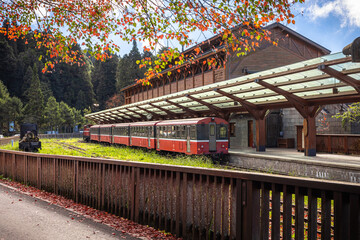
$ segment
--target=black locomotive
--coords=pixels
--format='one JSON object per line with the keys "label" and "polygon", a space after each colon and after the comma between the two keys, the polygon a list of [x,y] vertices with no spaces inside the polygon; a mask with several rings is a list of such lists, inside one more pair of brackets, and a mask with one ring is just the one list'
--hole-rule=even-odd
{"label": "black locomotive", "polygon": [[20,126],[20,132],[19,149],[28,152],[37,152],[40,148],[41,150],[41,144],[40,140],[39,142],[37,125],[35,124],[25,123]]}

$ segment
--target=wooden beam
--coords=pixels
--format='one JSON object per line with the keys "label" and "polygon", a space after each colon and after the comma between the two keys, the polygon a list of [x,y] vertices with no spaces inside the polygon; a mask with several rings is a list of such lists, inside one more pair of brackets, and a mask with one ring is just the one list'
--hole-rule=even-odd
{"label": "wooden beam", "polygon": [[151,103],[148,104],[151,105],[151,106],[160,110],[167,113],[169,116],[174,117],[179,117],[179,114],[173,112],[169,110],[163,108],[159,106],[157,106]]}
{"label": "wooden beam", "polygon": [[140,113],[134,111],[127,108],[124,109],[126,110],[137,115],[139,115],[142,120],[147,120],[146,116],[144,114],[140,114]]}
{"label": "wooden beam", "polygon": [[164,116],[148,110],[144,108],[137,106],[136,105],[137,108],[146,112],[158,118],[162,119]]}
{"label": "wooden beam", "polygon": [[113,112],[110,112],[113,114],[119,117],[121,121],[123,121],[127,122],[129,120],[125,118],[117,113]]}
{"label": "wooden beam", "polygon": [[337,79],[355,88],[355,89],[359,94],[360,92],[360,81],[357,80],[336,70],[328,66],[324,65],[319,65],[318,68],[320,71],[324,72]]}
{"label": "wooden beam", "polygon": [[214,90],[222,95],[227,97],[242,104],[243,107],[256,119],[264,119],[267,109],[264,109],[256,105],[245,100],[235,96],[231,94],[216,88]]}
{"label": "wooden beam", "polygon": [[124,116],[128,116],[133,122],[140,121],[138,120],[142,118],[135,117],[123,112],[121,112],[119,113],[126,115]]}
{"label": "wooden beam", "polygon": [[192,114],[198,116],[199,116],[199,113],[196,111],[192,110],[187,107],[183,106],[179,104],[166,99],[165,101],[170,104],[182,109],[184,111],[190,114]]}
{"label": "wooden beam", "polygon": [[255,82],[256,83],[279,94],[284,96],[288,101],[294,104],[300,104],[303,106],[309,105],[308,104],[308,102],[306,100],[295,95],[280,88],[274,86],[270,84],[259,79],[256,79]]}
{"label": "wooden beam", "polygon": [[212,112],[216,114],[216,115],[220,113],[222,115],[224,115],[222,109],[213,105],[202,100],[191,96],[192,95],[186,95],[186,97],[203,105],[209,108]]}

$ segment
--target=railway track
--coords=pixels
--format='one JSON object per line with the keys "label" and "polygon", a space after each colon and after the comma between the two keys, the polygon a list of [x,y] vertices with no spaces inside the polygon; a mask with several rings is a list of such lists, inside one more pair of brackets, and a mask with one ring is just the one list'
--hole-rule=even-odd
{"label": "railway track", "polygon": [[[55,140],[53,143],[57,144],[65,148],[76,151],[84,155],[84,156],[88,156],[96,158],[105,158],[110,159],[110,157],[100,155],[96,153],[90,152],[87,150],[86,149],[71,145],[71,144],[66,143],[59,140]],[[45,143],[49,143],[51,142],[43,142]]]}

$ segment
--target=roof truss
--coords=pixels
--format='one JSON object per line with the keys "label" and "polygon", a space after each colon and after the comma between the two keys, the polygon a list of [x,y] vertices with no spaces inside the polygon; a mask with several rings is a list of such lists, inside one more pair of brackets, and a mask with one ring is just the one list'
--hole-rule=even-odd
{"label": "roof truss", "polygon": [[[88,119],[93,119],[100,123],[111,122],[138,121],[142,120],[150,114],[157,119],[200,116],[220,116],[226,118],[230,113],[247,112],[260,119],[265,116],[267,109],[274,109],[294,107],[304,116],[314,115],[313,111],[322,105],[360,101],[360,63],[352,63],[351,58],[338,53],[317,58],[273,69],[219,82],[158,97],[86,115]],[[334,78],[338,78],[341,82],[334,82]],[[339,92],[332,92],[335,86]],[[239,102],[241,106],[235,103]]]}

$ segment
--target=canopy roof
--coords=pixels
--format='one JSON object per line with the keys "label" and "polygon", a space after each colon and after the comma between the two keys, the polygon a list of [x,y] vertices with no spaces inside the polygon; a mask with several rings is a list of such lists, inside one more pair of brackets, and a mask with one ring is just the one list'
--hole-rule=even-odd
{"label": "canopy roof", "polygon": [[351,58],[340,53],[336,53],[288,65],[207,85],[130,104],[125,105],[86,115],[87,118],[101,124],[122,122],[164,119],[187,118],[197,116],[215,116],[227,118],[231,112],[251,112],[261,110],[287,108],[297,106],[318,106],[328,104],[355,102],[360,101],[360,63],[351,63]]}

